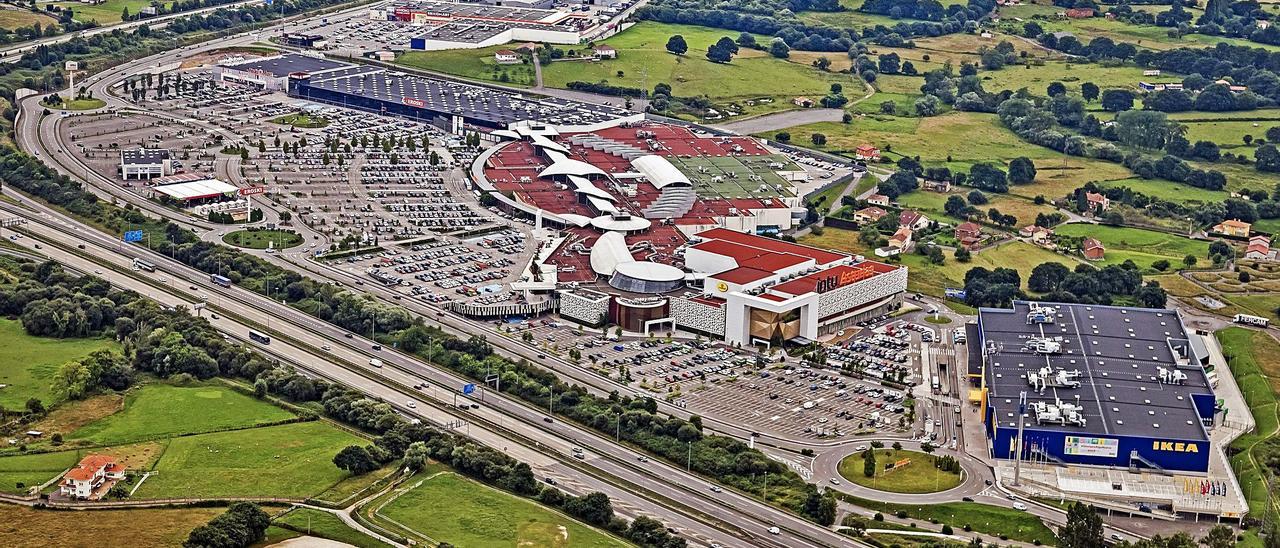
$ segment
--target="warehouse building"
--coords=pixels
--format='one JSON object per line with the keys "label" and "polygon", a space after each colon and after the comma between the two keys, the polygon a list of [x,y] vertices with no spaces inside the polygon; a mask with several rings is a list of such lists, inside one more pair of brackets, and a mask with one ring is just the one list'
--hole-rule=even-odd
{"label": "warehouse building", "polygon": [[172,172],[172,163],[170,152],[166,149],[153,149],[139,148],[135,149],[122,150],[120,154],[119,173],[123,179],[128,180],[151,179],[168,175]]}
{"label": "warehouse building", "polygon": [[[1012,309],[979,309],[974,353],[981,364],[980,402],[993,457],[1075,465],[1089,465],[1144,471],[1207,473],[1210,468],[1210,430],[1214,426],[1217,404],[1205,367],[1209,355],[1200,338],[1186,334],[1179,314],[1175,310],[1015,301]],[[1017,439],[1021,421],[1021,444]]]}
{"label": "warehouse building", "polygon": [[300,72],[315,75],[352,65],[346,63],[309,55],[291,53],[289,54],[223,63],[214,68],[214,77],[222,83],[244,85],[266,90],[279,91],[287,89],[288,78],[291,73]]}

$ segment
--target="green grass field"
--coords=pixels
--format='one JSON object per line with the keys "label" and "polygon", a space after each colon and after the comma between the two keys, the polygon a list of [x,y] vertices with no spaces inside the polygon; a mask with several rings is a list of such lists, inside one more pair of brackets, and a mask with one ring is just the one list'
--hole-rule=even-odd
{"label": "green grass field", "polygon": [[[520,86],[533,86],[535,82],[534,65],[524,63],[504,65],[498,64],[494,58],[494,52],[505,49],[512,49],[511,45],[500,45],[485,48],[435,51],[412,51],[404,53],[396,59],[396,63],[410,67],[450,74],[474,79],[491,81]],[[501,78],[506,73],[506,79]]]}
{"label": "green grass field", "polygon": [[1165,180],[1155,179],[1130,178],[1104,182],[1099,186],[1108,187],[1127,187],[1137,192],[1163,200],[1181,203],[1192,201],[1207,203],[1224,201],[1229,196],[1228,192],[1208,190]]}
{"label": "green grass field", "polygon": [[[1093,63],[1072,63],[1065,61],[1050,61],[1042,65],[1022,66],[1009,66],[1001,70],[982,72],[983,86],[988,92],[996,93],[1007,89],[1013,91],[1025,87],[1038,95],[1045,95],[1047,86],[1054,81],[1062,82],[1072,94],[1078,94],[1082,83],[1091,82],[1104,89],[1111,88],[1120,88],[1133,89],[1139,81],[1143,80],[1142,68],[1134,66],[1111,67]],[[1098,106],[1096,102],[1085,106]]]}
{"label": "green grass field", "polygon": [[385,548],[386,544],[349,527],[337,516],[331,513],[310,508],[300,507],[293,509],[274,520],[274,524],[311,536],[324,538],[344,543],[361,548]]}
{"label": "green grass field", "polygon": [[[1056,212],[1055,208],[1047,204],[1037,206],[1032,199],[1010,194],[1003,194],[987,193],[989,203],[976,207],[984,213],[993,208],[998,209],[1003,214],[1017,216],[1018,222],[1013,226],[1018,227],[1033,223],[1038,214]],[[974,189],[961,187],[950,193],[939,193],[919,190],[900,196],[898,202],[904,206],[922,211],[932,219],[945,221],[954,225],[967,221],[964,219],[950,216],[945,213],[945,202],[951,194],[964,196]]]}
{"label": "green grass field", "polygon": [[296,232],[285,230],[263,230],[239,230],[226,234],[223,238],[224,242],[234,246],[252,249],[267,249],[269,245],[276,249],[285,249],[297,246],[303,243],[303,237]]}
{"label": "green grass field", "polygon": [[10,6],[5,6],[5,9],[0,9],[0,27],[9,30],[14,30],[23,27],[29,27],[34,24],[39,23],[42,27],[46,27],[57,24],[56,18],[41,14],[37,14],[28,10],[14,9]]}
{"label": "green grass field", "polygon": [[[643,22],[605,41],[619,51],[618,59],[599,62],[554,62],[543,68],[544,86],[564,88],[571,81],[606,82],[613,85],[649,89],[659,82],[672,85],[673,94],[684,97],[706,95],[717,103],[736,102],[745,115],[794,108],[790,100],[797,96],[808,96],[816,101],[827,93],[832,83],[840,83],[852,90],[862,89],[849,75],[822,72],[810,67],[773,58],[760,51],[744,49],[728,64],[712,63],[705,58],[706,49],[721,37],[737,38],[738,32],[703,27]],[[674,34],[681,34],[690,47],[685,56],[675,56],[665,51],[666,41]],[[772,102],[746,105],[746,101],[765,97],[773,98]],[[768,41],[767,36],[757,40]]]}
{"label": "green grass field", "polygon": [[77,2],[54,2],[64,9],[73,9],[74,18],[79,21],[96,21],[103,26],[121,22],[122,11],[127,8],[130,14],[137,14],[143,8],[151,5],[151,0],[106,0],[105,2],[95,5],[84,4]]}
{"label": "green grass field", "polygon": [[36,509],[19,505],[5,504],[0,506],[0,537],[0,546],[29,546],[35,544],[47,546],[181,546],[192,529],[223,513],[226,508],[159,508],[153,509],[95,510],[91,513]]}
{"label": "green grass field", "polygon": [[208,432],[273,423],[294,418],[294,413],[222,386],[180,387],[158,384],[151,384],[129,392],[122,411],[85,426],[69,435],[68,439],[82,439],[104,445],[110,445],[196,433]]}
{"label": "green grass field", "polygon": [[275,426],[173,438],[154,468],[157,474],[146,480],[134,498],[249,496],[270,496],[294,498],[306,498],[321,492],[347,477],[347,473],[332,464],[332,457],[346,445],[365,444],[365,440],[322,421],[313,421]]}
{"label": "green grass field", "polygon": [[1151,264],[1158,260],[1167,260],[1177,268],[1185,255],[1193,255],[1202,260],[1207,258],[1209,242],[1194,240],[1166,233],[1129,227],[1120,227],[1086,224],[1066,224],[1054,228],[1057,234],[1076,237],[1091,236],[1102,242],[1106,248],[1105,258],[1099,264],[1119,264],[1131,259],[1142,268],[1149,271]]}
{"label": "green grass field", "polygon": [[1231,373],[1239,386],[1257,425],[1254,431],[1241,436],[1232,443],[1232,449],[1238,451],[1230,460],[1249,505],[1250,514],[1261,519],[1267,514],[1268,495],[1263,470],[1259,468],[1257,461],[1260,457],[1255,453],[1259,443],[1274,437],[1277,433],[1280,419],[1277,415],[1277,405],[1276,392],[1280,387],[1280,344],[1263,332],[1234,327],[1218,331],[1216,335],[1230,364]]}
{"label": "green grass field", "polygon": [[[18,494],[24,494],[28,488],[42,484],[75,464],[78,460],[78,454],[72,450],[63,452],[45,453],[0,457],[0,492]],[[17,487],[20,482],[24,487]]]}
{"label": "green grass field", "polygon": [[626,546],[624,542],[577,521],[532,502],[483,485],[452,473],[443,473],[424,480],[409,480],[415,486],[382,508],[380,515],[412,529],[422,536],[438,542],[448,542],[456,546],[505,548],[513,546],[572,547],[578,548]]}
{"label": "green grass field", "polygon": [[[1001,7],[1003,22],[999,25],[1002,30],[1020,29],[1023,23],[1017,22],[1018,18],[1029,21],[1036,15],[1050,16],[1050,20],[1037,20],[1046,32],[1069,31],[1084,43],[1098,37],[1106,37],[1118,42],[1128,42],[1142,48],[1164,50],[1182,47],[1209,47],[1221,42],[1238,45],[1275,50],[1277,47],[1241,39],[1227,38],[1198,34],[1189,34],[1179,38],[1168,37],[1168,29],[1151,25],[1135,25],[1117,20],[1110,20],[1103,17],[1058,20],[1053,18],[1054,14],[1061,10],[1045,0],[1041,0],[1037,3],[1026,2],[1021,5]],[[1152,8],[1161,11],[1169,8],[1163,6]]]}
{"label": "green grass field", "polygon": [[[839,474],[847,480],[864,487],[890,492],[915,494],[941,492],[956,487],[962,480],[960,473],[942,471],[934,465],[935,457],[920,451],[885,449],[876,450],[876,473],[872,478],[864,475],[864,460],[860,454],[849,455],[842,460],[838,467]],[[884,466],[905,459],[911,459],[909,464],[886,471]]]}
{"label": "green grass field", "polygon": [[328,120],[320,116],[313,116],[301,113],[294,113],[270,120],[270,123],[285,125],[298,128],[322,128],[328,125]]}
{"label": "green grass field", "polygon": [[21,409],[29,398],[38,398],[47,406],[55,402],[50,386],[57,368],[66,362],[79,359],[99,349],[118,349],[119,345],[109,340],[99,339],[51,339],[27,335],[19,321],[0,319],[0,385],[6,385],[0,391],[0,407],[7,409]]}
{"label": "green grass field", "polygon": [[1055,545],[1057,540],[1053,531],[1034,515],[1004,507],[968,502],[956,502],[928,505],[895,504],[869,500],[847,495],[838,495],[842,498],[856,505],[875,510],[888,515],[903,511],[911,518],[926,520],[936,520],[940,523],[948,524],[957,530],[968,524],[976,531],[993,535],[1006,535],[1012,540],[1031,543],[1037,541],[1046,545]]}

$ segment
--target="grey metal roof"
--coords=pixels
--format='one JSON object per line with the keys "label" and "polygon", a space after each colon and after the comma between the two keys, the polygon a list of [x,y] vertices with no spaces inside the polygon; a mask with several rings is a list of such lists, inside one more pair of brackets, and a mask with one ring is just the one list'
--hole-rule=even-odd
{"label": "grey metal roof", "polygon": [[135,149],[121,150],[121,162],[126,165],[145,164],[154,164],[159,163],[170,157],[168,149],[152,149],[139,148]]}
{"label": "grey metal roof", "polygon": [[271,74],[276,77],[284,77],[293,72],[319,72],[348,66],[348,63],[313,56],[290,53],[280,56],[256,59],[239,63],[227,64],[223,66],[238,70],[249,71],[259,70]]}
{"label": "grey metal roof", "polygon": [[[1000,427],[1016,427],[1019,393],[1026,391],[1029,403],[1040,401],[1052,404],[1058,401],[1081,405],[1088,424],[1084,427],[1045,424],[1037,426],[1033,413],[1029,413],[1026,427],[1097,435],[1128,436],[1189,440],[1208,440],[1191,396],[1212,393],[1207,377],[1195,357],[1180,354],[1195,353],[1177,313],[1171,310],[1077,304],[1036,303],[1057,308],[1054,323],[1027,323],[1032,304],[1018,300],[1012,310],[985,308],[979,310],[980,339],[969,342],[980,345],[986,359],[985,381],[990,391],[988,399]],[[1080,371],[1080,388],[1049,387],[1040,395],[1030,386],[1027,375],[1047,365],[1056,370]],[[1061,342],[1061,353],[1040,355],[1026,345],[1034,338],[1047,338]],[[1156,378],[1159,367],[1184,372],[1188,378],[1181,385],[1163,384]]]}

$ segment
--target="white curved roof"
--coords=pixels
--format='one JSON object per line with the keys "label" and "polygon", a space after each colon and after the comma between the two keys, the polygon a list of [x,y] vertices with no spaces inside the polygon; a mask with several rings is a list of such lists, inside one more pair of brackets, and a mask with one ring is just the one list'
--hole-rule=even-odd
{"label": "white curved roof", "polygon": [[632,160],[631,164],[649,180],[656,188],[661,189],[668,185],[680,183],[687,185],[692,184],[688,177],[665,158],[657,155],[644,155]]}
{"label": "white curved roof", "polygon": [[545,177],[559,175],[576,175],[580,176],[595,175],[605,176],[606,174],[600,168],[585,162],[569,158],[564,154],[556,150],[548,149],[544,149],[544,151],[553,163],[539,173],[539,177]]}
{"label": "white curved roof", "polygon": [[607,232],[598,239],[593,246],[590,255],[590,263],[592,270],[601,275],[610,276],[617,270],[619,264],[636,262],[627,247],[623,234],[618,232]]}
{"label": "white curved roof", "polygon": [[514,131],[502,129],[491,131],[491,135],[493,135],[516,140],[520,139],[520,135]]}
{"label": "white curved roof", "polygon": [[584,215],[569,213],[560,213],[555,215],[567,223],[568,223],[578,227],[584,227],[590,224],[593,219]]}
{"label": "white curved roof", "polygon": [[634,261],[616,265],[615,271],[619,274],[636,279],[655,282],[673,282],[683,280],[685,276],[684,272],[673,266],[647,261]]}
{"label": "white curved roof", "polygon": [[575,192],[602,199],[612,201],[616,201],[615,197],[604,190],[596,186],[586,178],[574,175],[569,175],[568,179],[575,187]]}
{"label": "white curved roof", "polygon": [[599,229],[609,231],[630,232],[647,229],[653,224],[650,220],[640,217],[616,218],[610,215],[604,215],[592,219],[591,225]]}
{"label": "white curved roof", "polygon": [[563,152],[567,154],[569,151],[568,147],[556,142],[541,134],[532,134],[530,137],[533,144],[538,147]]}
{"label": "white curved roof", "polygon": [[589,204],[598,211],[606,215],[619,212],[618,210],[610,201],[589,195],[587,198]]}

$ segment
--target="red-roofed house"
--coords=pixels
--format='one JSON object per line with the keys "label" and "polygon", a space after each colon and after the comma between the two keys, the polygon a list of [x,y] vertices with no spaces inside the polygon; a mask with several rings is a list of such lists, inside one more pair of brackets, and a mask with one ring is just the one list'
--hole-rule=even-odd
{"label": "red-roofed house", "polygon": [[1082,242],[1081,248],[1083,256],[1088,260],[1095,261],[1104,259],[1105,248],[1101,242],[1093,238],[1085,238]]}
{"label": "red-roofed house", "polygon": [[1019,234],[1023,237],[1029,239],[1034,243],[1038,245],[1045,245],[1051,242],[1054,232],[1052,229],[1038,226],[1039,225],[1029,225],[1020,230]]}
{"label": "red-roofed house", "polygon": [[1244,222],[1237,219],[1226,220],[1212,227],[1212,232],[1234,237],[1244,238],[1248,237],[1251,231],[1251,223]]}
{"label": "red-roofed house", "polygon": [[1275,261],[1278,253],[1270,248],[1270,238],[1263,235],[1257,235],[1250,238],[1249,243],[1244,256],[1246,259]]}
{"label": "red-roofed house", "polygon": [[964,222],[957,226],[954,231],[954,236],[961,246],[968,248],[978,243],[982,238],[981,226],[976,223],[970,222]]}
{"label": "red-roofed house", "polygon": [[930,221],[926,216],[919,212],[914,210],[906,209],[901,212],[899,216],[899,226],[907,228],[913,231],[923,229],[929,226]]}
{"label": "red-roofed house", "polygon": [[910,251],[913,243],[913,231],[907,227],[900,227],[888,241],[888,247],[895,248],[903,252]]}
{"label": "red-roofed house", "polygon": [[1109,209],[1109,199],[1100,193],[1086,192],[1086,201],[1090,210],[1096,212],[1102,212]]}
{"label": "red-roofed house", "polygon": [[504,50],[499,50],[494,53],[494,59],[499,64],[514,64],[520,62],[519,54],[516,52],[511,50],[503,49]]}
{"label": "red-roofed house", "polygon": [[593,57],[600,59],[616,59],[618,55],[616,49],[611,46],[603,44],[600,44],[593,47]]}
{"label": "red-roofed house", "polygon": [[65,474],[60,490],[61,494],[72,498],[83,499],[99,499],[105,490],[101,488],[108,482],[112,482],[124,478],[124,468],[117,463],[114,457],[103,455],[92,454],[83,458],[78,465]]}
{"label": "red-roofed house", "polygon": [[881,156],[878,148],[869,144],[862,144],[855,148],[855,159],[869,161],[879,161]]}
{"label": "red-roofed house", "polygon": [[877,222],[889,213],[880,207],[870,206],[859,210],[854,213],[854,221],[860,224]]}
{"label": "red-roofed house", "polygon": [[1095,13],[1092,8],[1071,8],[1064,11],[1065,17],[1072,18],[1088,18],[1093,17]]}
{"label": "red-roofed house", "polygon": [[873,194],[866,199],[869,204],[880,206],[887,207],[890,205],[890,200],[887,196],[879,194]]}

